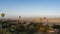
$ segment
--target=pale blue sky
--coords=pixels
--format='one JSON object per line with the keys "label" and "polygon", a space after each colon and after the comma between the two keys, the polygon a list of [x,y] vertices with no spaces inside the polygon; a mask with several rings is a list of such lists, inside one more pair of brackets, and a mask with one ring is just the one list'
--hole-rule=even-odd
{"label": "pale blue sky", "polygon": [[47,16],[58,16],[59,18],[60,14],[60,0],[0,0],[0,13],[5,13],[6,15],[6,16],[10,17],[11,16],[16,17],[16,16],[29,17],[34,17]]}

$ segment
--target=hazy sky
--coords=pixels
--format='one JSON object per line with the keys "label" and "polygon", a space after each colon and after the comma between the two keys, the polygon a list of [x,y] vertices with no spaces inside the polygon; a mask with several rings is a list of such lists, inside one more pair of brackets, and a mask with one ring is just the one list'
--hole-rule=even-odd
{"label": "hazy sky", "polygon": [[4,13],[7,14],[5,15],[9,17],[13,16],[13,17],[17,16],[30,17],[34,17],[47,16],[60,16],[60,0],[0,0],[0,13]]}

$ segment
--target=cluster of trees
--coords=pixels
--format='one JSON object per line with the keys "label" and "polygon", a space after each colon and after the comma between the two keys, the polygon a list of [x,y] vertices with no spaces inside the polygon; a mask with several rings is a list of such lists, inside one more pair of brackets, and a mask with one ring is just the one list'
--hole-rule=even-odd
{"label": "cluster of trees", "polygon": [[58,30],[58,34],[60,34],[60,25],[57,25],[55,24],[51,27]]}
{"label": "cluster of trees", "polygon": [[[49,28],[49,25],[45,24],[47,25],[43,26],[42,21],[43,21],[41,17],[40,20],[41,23],[38,23],[30,22],[30,24],[26,24],[26,22],[20,23],[22,22],[17,22],[17,25],[16,23],[12,23],[12,21],[0,21],[0,34],[32,34],[39,31],[39,30],[43,32],[44,32],[44,34],[46,33],[48,28]],[[60,26],[59,25],[55,25],[55,23],[52,27],[52,28],[57,29],[59,30],[58,34],[59,34],[60,30]],[[3,13],[0,15],[3,17],[6,15]],[[21,18],[21,16],[18,17]],[[46,17],[43,18],[46,19]],[[24,33],[21,33],[22,32]]]}
{"label": "cluster of trees", "polygon": [[[39,31],[39,30],[43,32],[46,32],[44,34],[47,32],[47,30],[49,27],[49,25],[47,25],[43,26],[42,23],[38,23],[30,22],[30,24],[25,23],[27,22],[20,23],[22,22],[12,23],[12,21],[0,21],[0,34],[28,34],[32,34]],[[60,30],[60,26],[58,25],[53,25],[52,28]],[[2,32],[3,32],[4,33],[2,33]],[[58,31],[58,33],[59,33],[59,32]]]}
{"label": "cluster of trees", "polygon": [[[1,32],[0,33],[3,34],[3,33],[6,34],[6,33],[9,33],[10,34],[11,33],[11,34],[20,34],[20,32],[24,32],[24,34],[26,33],[26,34],[30,34],[31,33],[31,34],[38,31],[38,23],[32,23],[32,22],[30,24],[26,24],[26,22],[23,22],[23,23],[20,22],[19,23],[17,22],[17,24],[16,23],[12,23],[11,21],[0,21],[0,25],[1,27],[0,27],[1,29],[0,30]],[[2,32],[4,32],[2,33]],[[27,33],[26,32],[27,32]]]}
{"label": "cluster of trees", "polygon": [[[0,26],[2,26],[2,27],[0,27],[1,29],[0,30],[1,32],[0,33],[4,32],[4,33],[9,33],[9,34],[21,34],[21,32],[23,32],[23,34],[27,33],[26,34],[32,34],[39,31],[40,29],[42,32],[46,32],[49,27],[47,24],[46,26],[43,26],[42,23],[34,23],[34,22],[30,22],[30,24],[27,24],[26,22],[21,23],[21,22],[17,22],[17,23],[15,23],[11,21],[0,21]],[[42,28],[42,29],[41,28]],[[2,31],[1,31],[2,30]],[[8,32],[7,32],[8,31]]]}

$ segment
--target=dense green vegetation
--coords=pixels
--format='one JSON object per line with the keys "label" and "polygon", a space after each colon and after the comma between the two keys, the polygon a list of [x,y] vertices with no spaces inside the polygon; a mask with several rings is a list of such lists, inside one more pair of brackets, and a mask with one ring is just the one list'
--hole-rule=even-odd
{"label": "dense green vegetation", "polygon": [[1,25],[0,30],[0,34],[26,34],[24,33],[28,34],[32,33],[37,32],[38,29],[37,24],[38,23],[34,24],[35,23],[26,24],[26,22],[21,23],[21,22],[14,23],[14,21],[0,21],[0,27]]}
{"label": "dense green vegetation", "polygon": [[[28,25],[26,22],[20,23],[22,22],[17,22],[16,20],[17,23],[14,22],[16,21],[0,21],[0,34],[33,34],[39,31],[40,29],[41,31],[46,33],[48,28],[49,28],[49,25],[47,25],[43,26],[42,23],[38,23],[30,22]],[[53,25],[52,28],[57,29],[59,29],[60,31],[60,26],[56,25]],[[42,27],[44,30],[41,30]]]}

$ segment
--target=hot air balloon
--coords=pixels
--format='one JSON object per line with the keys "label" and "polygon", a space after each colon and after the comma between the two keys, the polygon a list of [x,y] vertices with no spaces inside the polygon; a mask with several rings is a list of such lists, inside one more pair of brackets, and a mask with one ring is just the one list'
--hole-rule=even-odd
{"label": "hot air balloon", "polygon": [[41,17],[40,20],[41,24],[43,21],[43,19]]}
{"label": "hot air balloon", "polygon": [[3,13],[2,12],[1,17],[4,17],[6,15]]}
{"label": "hot air balloon", "polygon": [[46,19],[46,17],[43,18]]}
{"label": "hot air balloon", "polygon": [[21,18],[21,16],[18,17]]}

